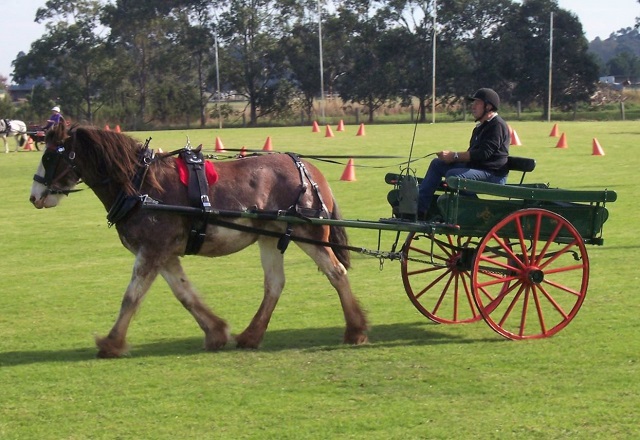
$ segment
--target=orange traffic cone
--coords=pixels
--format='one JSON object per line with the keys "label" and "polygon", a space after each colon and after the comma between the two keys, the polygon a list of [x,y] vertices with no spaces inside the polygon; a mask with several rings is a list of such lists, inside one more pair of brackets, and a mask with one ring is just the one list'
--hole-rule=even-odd
{"label": "orange traffic cone", "polygon": [[343,120],[340,120],[336,131],[341,132],[345,131],[344,123]]}
{"label": "orange traffic cone", "polygon": [[263,147],[263,151],[272,151],[272,142],[270,137],[267,137],[266,141]]}
{"label": "orange traffic cone", "polygon": [[549,137],[559,137],[559,132],[558,125],[556,122],[553,127],[549,135]]}
{"label": "orange traffic cone", "polygon": [[556,146],[556,148],[568,148],[568,146],[565,133],[562,133],[561,137]]}
{"label": "orange traffic cone", "polygon": [[517,133],[513,128],[511,131],[511,138],[510,145],[519,146],[521,146],[522,145]]}
{"label": "orange traffic cone", "polygon": [[242,146],[239,154],[241,158],[246,156],[246,150],[245,146]]}
{"label": "orange traffic cone", "polygon": [[110,131],[110,128],[108,124],[106,124],[104,128],[105,131]]}
{"label": "orange traffic cone", "polygon": [[592,145],[592,155],[602,156],[606,155],[605,154],[597,139],[595,138],[593,138]]}
{"label": "orange traffic cone", "polygon": [[215,146],[215,151],[218,152],[224,152],[226,151],[220,137],[216,137]]}
{"label": "orange traffic cone", "polygon": [[320,131],[317,121],[313,121],[312,132],[317,133],[315,132],[320,132]]}
{"label": "orange traffic cone", "polygon": [[345,181],[356,181],[354,165],[354,163],[353,159],[349,159],[349,160],[340,180]]}
{"label": "orange traffic cone", "polygon": [[23,145],[23,149],[27,151],[31,151],[35,150],[34,146],[34,142],[32,138],[28,136],[24,146]]}
{"label": "orange traffic cone", "polygon": [[356,136],[365,136],[365,128],[364,123],[361,123],[357,132]]}
{"label": "orange traffic cone", "polygon": [[115,132],[117,133],[121,133],[121,129],[119,125],[116,125],[115,128]]}
{"label": "orange traffic cone", "polygon": [[334,135],[330,126],[328,125],[326,126],[325,137],[334,137]]}

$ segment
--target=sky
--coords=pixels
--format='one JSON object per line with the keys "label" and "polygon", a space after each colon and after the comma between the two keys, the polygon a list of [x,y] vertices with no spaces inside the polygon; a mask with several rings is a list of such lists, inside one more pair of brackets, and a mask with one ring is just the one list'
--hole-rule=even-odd
{"label": "sky", "polygon": [[[38,39],[45,34],[44,25],[35,24],[34,20],[37,9],[44,6],[47,0],[0,0],[0,5],[6,11],[11,10],[10,17],[5,13],[0,28],[0,74],[10,80],[12,71],[11,63],[20,51],[28,52],[32,42]],[[622,28],[635,26],[635,18],[640,16],[640,3],[636,0],[557,0],[560,8],[574,12],[582,24],[585,35],[590,42],[597,37],[605,39],[612,33]]]}

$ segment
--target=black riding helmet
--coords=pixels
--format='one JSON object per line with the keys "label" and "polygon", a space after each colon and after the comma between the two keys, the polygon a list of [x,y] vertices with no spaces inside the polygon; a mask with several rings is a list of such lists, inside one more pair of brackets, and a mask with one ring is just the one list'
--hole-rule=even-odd
{"label": "black riding helmet", "polygon": [[470,101],[474,101],[475,99],[479,99],[486,103],[491,104],[496,112],[499,108],[500,104],[500,99],[497,93],[493,89],[487,88],[481,88],[476,91],[473,96],[466,98]]}

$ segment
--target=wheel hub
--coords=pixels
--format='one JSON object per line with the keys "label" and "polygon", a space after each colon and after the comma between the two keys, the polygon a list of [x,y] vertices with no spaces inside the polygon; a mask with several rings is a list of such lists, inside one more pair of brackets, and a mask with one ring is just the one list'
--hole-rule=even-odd
{"label": "wheel hub", "polygon": [[543,282],[544,280],[544,272],[541,270],[537,268],[531,268],[531,269],[527,271],[527,279],[530,283],[535,284],[539,284]]}

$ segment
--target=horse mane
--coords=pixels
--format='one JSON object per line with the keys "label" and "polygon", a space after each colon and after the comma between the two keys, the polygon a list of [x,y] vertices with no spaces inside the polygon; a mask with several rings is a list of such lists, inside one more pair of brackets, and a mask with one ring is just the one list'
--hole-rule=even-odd
{"label": "horse mane", "polygon": [[[85,166],[85,168],[93,170],[97,175],[104,178],[108,177],[111,181],[121,186],[127,195],[135,195],[139,189],[134,187],[132,180],[140,166],[144,166],[141,160],[140,153],[143,146],[140,142],[125,134],[104,130],[94,127],[73,126],[69,131],[69,136],[66,141]],[[158,191],[163,191],[156,174],[166,167],[157,166],[164,161],[155,162],[155,166],[150,166],[146,175],[145,182]],[[63,125],[59,124],[56,128]]]}

